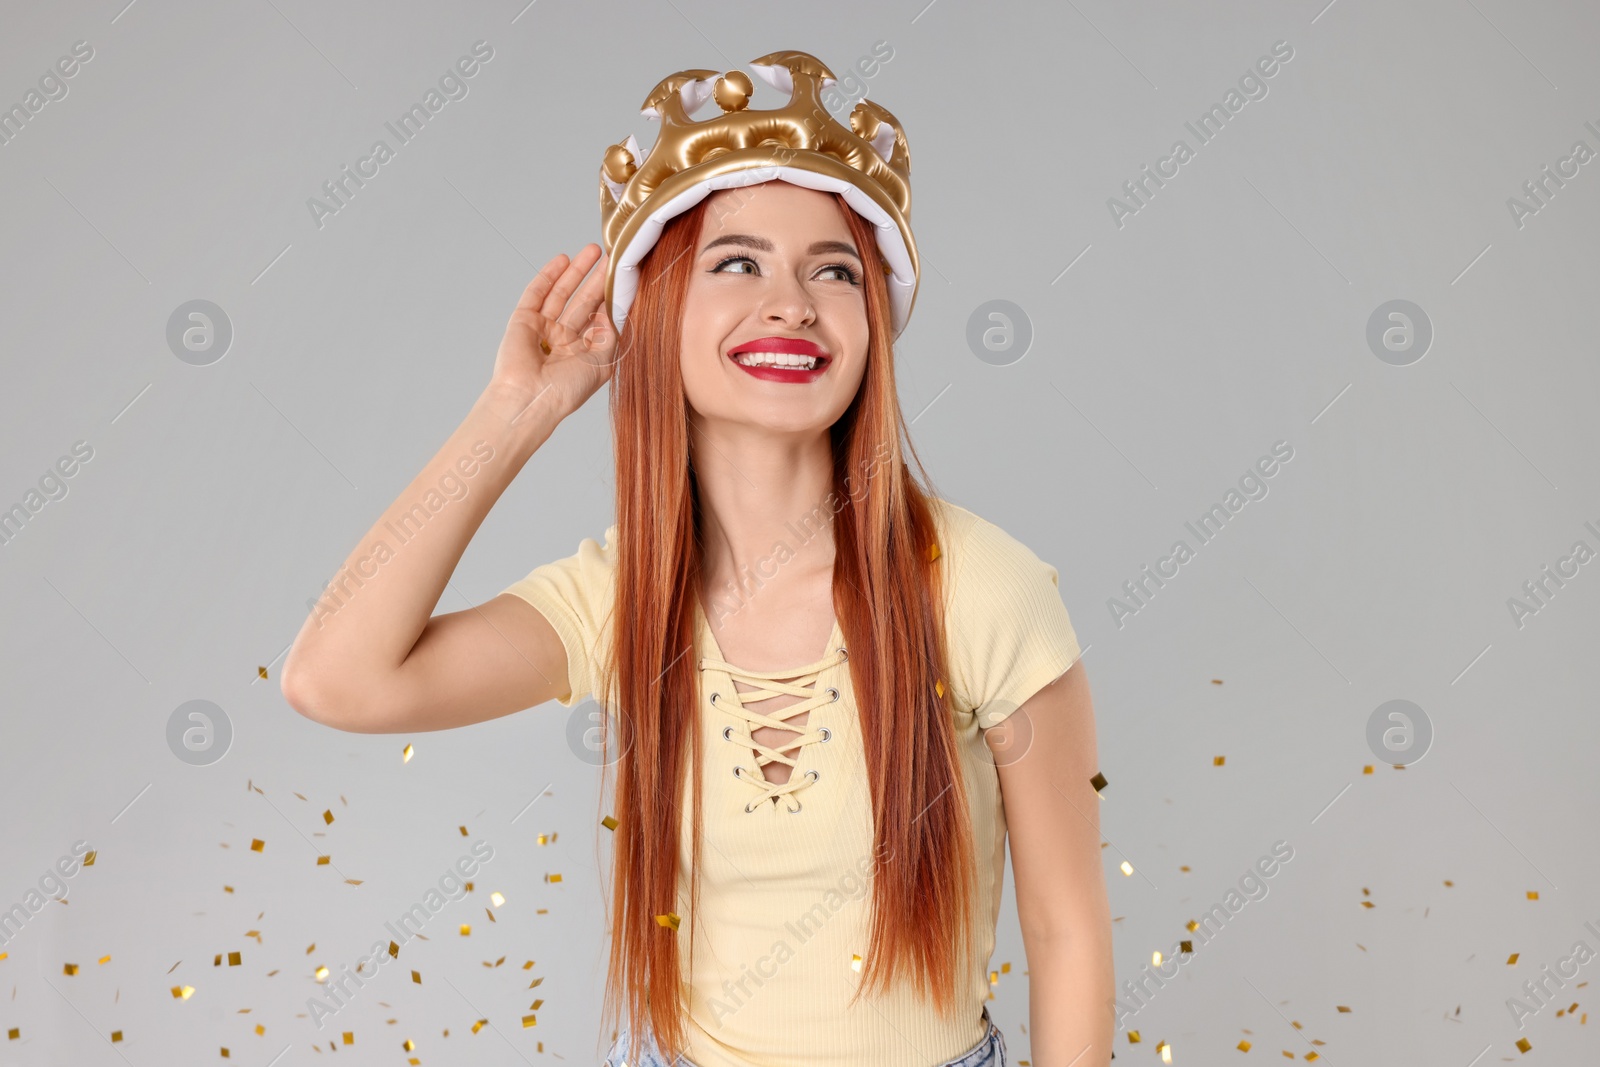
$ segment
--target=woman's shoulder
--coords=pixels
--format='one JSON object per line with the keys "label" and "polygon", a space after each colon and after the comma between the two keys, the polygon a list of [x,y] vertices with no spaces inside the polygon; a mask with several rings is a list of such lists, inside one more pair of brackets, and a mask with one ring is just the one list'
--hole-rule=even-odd
{"label": "woman's shoulder", "polygon": [[1038,559],[1032,549],[1001,526],[964,507],[939,497],[931,497],[939,539],[940,554],[951,556],[954,571],[960,572],[976,561],[979,569],[990,569],[984,565],[1012,567]]}

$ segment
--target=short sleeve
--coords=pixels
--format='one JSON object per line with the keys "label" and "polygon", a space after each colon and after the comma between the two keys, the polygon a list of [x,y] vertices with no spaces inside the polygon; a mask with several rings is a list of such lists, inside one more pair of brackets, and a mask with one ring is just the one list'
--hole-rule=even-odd
{"label": "short sleeve", "polygon": [[569,692],[557,701],[570,708],[594,693],[605,651],[602,647],[614,601],[617,525],[607,529],[604,546],[589,537],[582,540],[575,555],[539,566],[503,591],[526,601],[545,616],[562,641],[567,656]]}
{"label": "short sleeve", "polygon": [[975,711],[980,729],[995,727],[1038,691],[1070,669],[1080,656],[1079,644],[1060,593],[1058,571],[1001,528],[969,512],[957,508],[956,517],[942,535],[951,545],[941,545],[941,553],[953,556],[946,578],[947,632],[954,694],[961,709]]}

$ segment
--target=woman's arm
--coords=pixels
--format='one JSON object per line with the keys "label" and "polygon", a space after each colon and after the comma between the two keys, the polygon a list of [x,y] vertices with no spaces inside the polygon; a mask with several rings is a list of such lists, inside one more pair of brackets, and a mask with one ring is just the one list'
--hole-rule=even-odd
{"label": "woman's arm", "polygon": [[1106,1067],[1111,1062],[1115,987],[1110,918],[1100,845],[1098,795],[1091,781],[1098,771],[1093,708],[1084,666],[1079,662],[984,735],[996,759],[1008,827],[1018,907],[1030,978],[1031,1062],[1037,1067]]}
{"label": "woman's arm", "polygon": [[[555,257],[526,288],[506,330],[491,381],[457,430],[358,543],[323,594],[292,645],[280,682],[287,701],[301,714],[337,729],[370,733],[444,729],[509,714],[568,692],[565,648],[547,619],[514,596],[503,595],[467,610],[430,617],[465,548],[496,501],[565,415],[582,405],[607,379],[614,361],[615,331],[602,310],[605,262],[592,244],[571,261]],[[599,258],[600,269],[583,278]]]}

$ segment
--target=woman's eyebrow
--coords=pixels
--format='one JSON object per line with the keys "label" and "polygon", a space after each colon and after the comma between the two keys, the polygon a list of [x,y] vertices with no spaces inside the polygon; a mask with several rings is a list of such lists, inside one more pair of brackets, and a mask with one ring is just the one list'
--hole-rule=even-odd
{"label": "woman's eyebrow", "polygon": [[[765,238],[753,235],[741,234],[726,234],[712,240],[702,249],[702,253],[719,246],[728,245],[746,246],[760,251],[769,252],[775,251],[772,242]],[[861,259],[854,245],[845,242],[830,240],[814,242],[808,251],[809,256],[827,253],[846,254]]]}

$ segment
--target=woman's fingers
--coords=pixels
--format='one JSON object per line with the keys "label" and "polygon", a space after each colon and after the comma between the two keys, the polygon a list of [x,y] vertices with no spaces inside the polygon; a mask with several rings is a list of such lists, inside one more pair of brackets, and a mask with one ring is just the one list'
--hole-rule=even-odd
{"label": "woman's fingers", "polygon": [[525,288],[517,306],[517,310],[539,311],[543,306],[551,288],[568,266],[568,257],[562,252],[545,264]]}
{"label": "woman's fingers", "polygon": [[563,323],[577,330],[584,330],[586,325],[592,325],[595,313],[603,301],[606,281],[607,258],[603,255],[595,263],[593,269],[574,293],[561,317]]}
{"label": "woman's fingers", "polygon": [[591,244],[585,246],[567,266],[555,282],[545,299],[542,312],[549,319],[556,320],[561,318],[568,301],[584,276],[600,254],[598,246]]}

